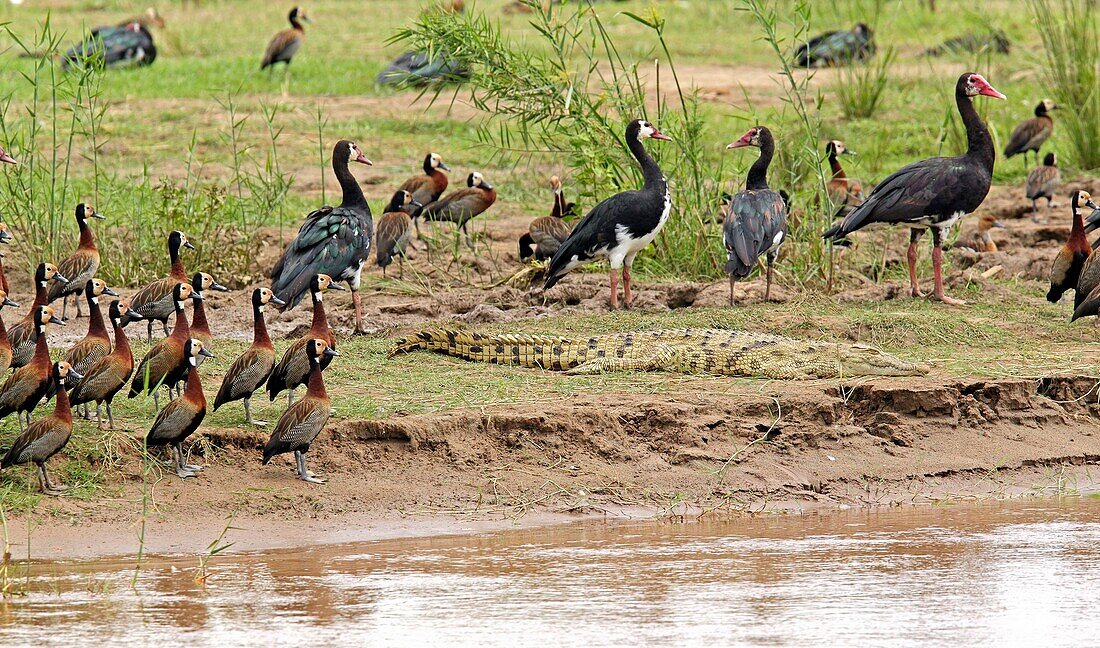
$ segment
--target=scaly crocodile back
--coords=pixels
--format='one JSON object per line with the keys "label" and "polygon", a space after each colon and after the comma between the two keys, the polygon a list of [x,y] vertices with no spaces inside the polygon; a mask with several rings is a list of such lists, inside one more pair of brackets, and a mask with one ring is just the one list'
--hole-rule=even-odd
{"label": "scaly crocodile back", "polygon": [[580,338],[515,334],[490,335],[458,329],[432,328],[409,335],[397,341],[390,356],[422,349],[474,361],[580,373],[663,370],[685,373],[704,373],[778,379],[828,378],[867,375],[920,375],[928,370],[923,366],[905,361],[870,347],[837,343],[800,340],[774,335],[722,329],[681,329],[619,333]]}

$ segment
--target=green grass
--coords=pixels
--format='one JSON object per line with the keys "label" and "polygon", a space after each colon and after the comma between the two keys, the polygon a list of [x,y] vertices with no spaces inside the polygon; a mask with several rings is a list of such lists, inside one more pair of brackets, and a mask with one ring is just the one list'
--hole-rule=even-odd
{"label": "green grass", "polygon": [[[373,77],[401,49],[384,43],[415,18],[415,4],[404,0],[319,0],[309,4],[308,39],[294,63],[287,97],[281,95],[281,78],[258,73],[258,61],[271,34],[285,26],[286,7],[256,0],[204,0],[199,8],[161,7],[169,26],[154,33],[162,52],[152,68],[108,72],[103,79],[99,161],[102,177],[93,177],[89,142],[77,136],[67,201],[88,195],[111,220],[97,225],[105,239],[124,242],[173,223],[187,230],[219,225],[225,217],[214,205],[175,191],[189,182],[203,192],[232,192],[235,162],[255,174],[266,174],[272,137],[262,107],[280,107],[270,127],[278,132],[277,157],[290,185],[285,201],[257,214],[261,201],[246,202],[233,226],[295,229],[302,215],[321,204],[323,172],[330,202],[336,189],[330,170],[319,160],[316,115],[322,114],[324,156],[339,137],[357,140],[376,166],[358,174],[377,208],[401,180],[415,172],[425,151],[440,151],[458,176],[479,168],[500,190],[500,200],[479,226],[492,227],[497,214],[544,214],[546,172],[567,172],[561,160],[542,157],[520,166],[486,162],[489,152],[477,146],[477,114],[463,104],[411,105],[417,94],[374,88]],[[933,14],[918,2],[891,2],[875,24],[880,52],[891,46],[898,53],[872,119],[847,119],[833,89],[837,71],[816,72],[807,99],[820,110],[820,141],[841,138],[862,155],[845,161],[849,175],[873,182],[918,157],[958,153],[964,145],[951,97],[958,73],[980,70],[1009,100],[979,100],[999,147],[1044,94],[1039,73],[1041,44],[1030,17],[1017,1],[1001,0],[979,4],[945,3]],[[992,300],[973,286],[959,294],[978,303],[962,312],[921,301],[845,304],[812,293],[787,304],[655,313],[622,313],[548,318],[487,328],[585,334],[634,328],[718,325],[812,337],[854,335],[906,356],[930,361],[948,375],[1011,376],[1100,369],[1082,350],[1093,340],[1089,327],[1065,325],[1065,312],[1044,303],[1036,291],[1003,290]],[[685,82],[697,77],[705,86],[700,111],[710,141],[702,163],[724,168],[725,189],[740,187],[755,155],[730,155],[723,147],[753,123],[767,124],[781,137],[795,137],[798,117],[780,103],[781,87],[761,75],[775,74],[780,67],[739,0],[632,1],[594,5],[627,61],[647,71],[662,54],[650,31],[620,12],[646,13],[654,5],[666,21],[667,40]],[[623,374],[575,377],[476,364],[420,354],[387,359],[388,341],[380,336],[341,341],[342,358],[326,374],[340,417],[384,417],[396,412],[424,412],[627,390],[666,391],[716,378]],[[0,21],[29,43],[47,19],[69,44],[88,26],[112,23],[144,10],[148,0],[50,0],[15,6],[0,1]],[[112,442],[133,453],[123,439],[98,435],[91,424],[80,422],[73,444],[55,469],[80,498],[103,492]],[[35,61],[19,58],[12,37],[0,34],[0,98],[10,101],[2,119],[7,131],[25,127],[33,89],[23,75],[33,72]],[[1013,54],[975,62],[962,55],[927,60],[919,52],[949,37],[992,27],[1003,30],[1013,43]],[[105,245],[103,265],[130,286],[164,270],[146,252],[164,245],[155,240],[146,248]],[[810,33],[851,26],[869,4],[864,0],[813,1]],[[499,14],[506,0],[480,0],[468,3],[499,21],[504,34],[531,48],[541,47],[525,16]],[[61,218],[57,236],[46,243],[67,250],[75,236],[68,203],[51,210],[43,203],[30,206],[22,218]],[[152,402],[121,400],[116,417],[129,436],[144,432],[152,418]],[[221,374],[245,343],[219,340],[217,360],[203,367],[207,392],[213,394]],[[245,120],[237,129],[244,154],[235,159],[226,138],[231,129],[224,103],[231,96]],[[995,167],[996,183],[1022,183],[1028,170],[1017,159]],[[34,477],[23,469],[0,473],[0,483],[15,497]],[[208,426],[235,426],[243,417],[236,403],[207,418]],[[202,242],[194,267],[215,260],[222,252],[216,239]],[[32,265],[25,236],[8,266]],[[1057,127],[1047,150],[1068,151],[1067,130]],[[285,401],[263,407],[257,398],[257,417],[275,421]],[[677,277],[677,267],[651,264],[648,279]],[[0,424],[0,441],[10,441],[17,428],[13,418]],[[795,0],[779,0],[778,16],[791,16]],[[21,495],[8,509],[30,506],[38,497]],[[43,114],[45,132],[67,131]],[[264,268],[237,268],[241,282]],[[1070,179],[1080,172],[1068,159],[1062,173]],[[720,252],[718,227],[705,233]],[[194,164],[189,176],[186,164],[194,137]],[[778,30],[789,37],[797,26],[783,23]],[[887,277],[901,278],[904,268],[890,268]],[[52,152],[52,143],[41,138],[38,148]]]}

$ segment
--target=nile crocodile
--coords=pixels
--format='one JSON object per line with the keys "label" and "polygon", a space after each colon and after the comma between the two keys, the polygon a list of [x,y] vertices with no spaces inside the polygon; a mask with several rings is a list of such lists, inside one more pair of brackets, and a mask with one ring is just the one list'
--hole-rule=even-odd
{"label": "nile crocodile", "polygon": [[861,376],[906,376],[927,374],[926,366],[906,361],[869,346],[793,339],[780,336],[722,329],[682,329],[618,333],[582,338],[573,338],[519,334],[488,335],[472,331],[438,328],[432,328],[408,335],[397,341],[390,355],[423,349],[469,360],[561,371],[573,374],[590,374],[608,371],[650,371],[661,370],[685,373],[703,373],[775,379],[839,378]]}

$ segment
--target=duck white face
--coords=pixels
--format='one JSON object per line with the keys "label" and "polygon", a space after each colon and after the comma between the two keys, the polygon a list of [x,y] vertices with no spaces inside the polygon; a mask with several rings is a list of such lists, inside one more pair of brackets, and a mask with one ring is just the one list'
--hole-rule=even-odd
{"label": "duck white face", "polygon": [[986,81],[982,75],[975,73],[971,73],[968,77],[965,86],[965,94],[971,97],[979,95],[983,95],[1005,100],[1006,96],[995,89]]}
{"label": "duck white face", "polygon": [[1074,198],[1075,212],[1078,214],[1082,213],[1082,210],[1086,208],[1093,209],[1100,209],[1100,205],[1097,205],[1092,199],[1090,193],[1084,190],[1080,190],[1076,192]]}
{"label": "duck white face", "polygon": [[370,160],[365,157],[356,144],[350,142],[348,143],[349,153],[349,160],[370,166],[374,165]]}
{"label": "duck white face", "polygon": [[562,188],[562,183],[559,177],[554,175],[549,179],[550,186],[555,194],[561,193]]}
{"label": "duck white face", "polygon": [[1053,100],[1046,98],[1048,99],[1043,99],[1041,103],[1043,107],[1044,111],[1048,112],[1057,108],[1057,106]]}
{"label": "duck white face", "polygon": [[412,194],[407,191],[402,191],[402,198],[401,203],[404,207],[404,205],[409,205],[412,201]]}
{"label": "duck white face", "polygon": [[481,173],[477,172],[474,172],[470,174],[469,185],[472,187],[478,187],[483,185],[484,179]]}
{"label": "duck white face", "polygon": [[430,164],[432,168],[438,168],[441,166],[442,162],[441,156],[434,152],[430,154]]}

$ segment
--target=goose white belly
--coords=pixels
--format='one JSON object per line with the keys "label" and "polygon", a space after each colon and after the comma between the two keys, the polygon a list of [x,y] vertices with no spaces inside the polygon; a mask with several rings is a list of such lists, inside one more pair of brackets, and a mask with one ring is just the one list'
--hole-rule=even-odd
{"label": "goose white belly", "polygon": [[627,225],[619,224],[615,226],[616,241],[615,245],[601,251],[609,260],[613,269],[619,269],[625,264],[630,265],[637,254],[654,241],[668,219],[671,211],[671,193],[666,189],[663,209],[657,223],[651,231],[637,238],[632,236]]}

